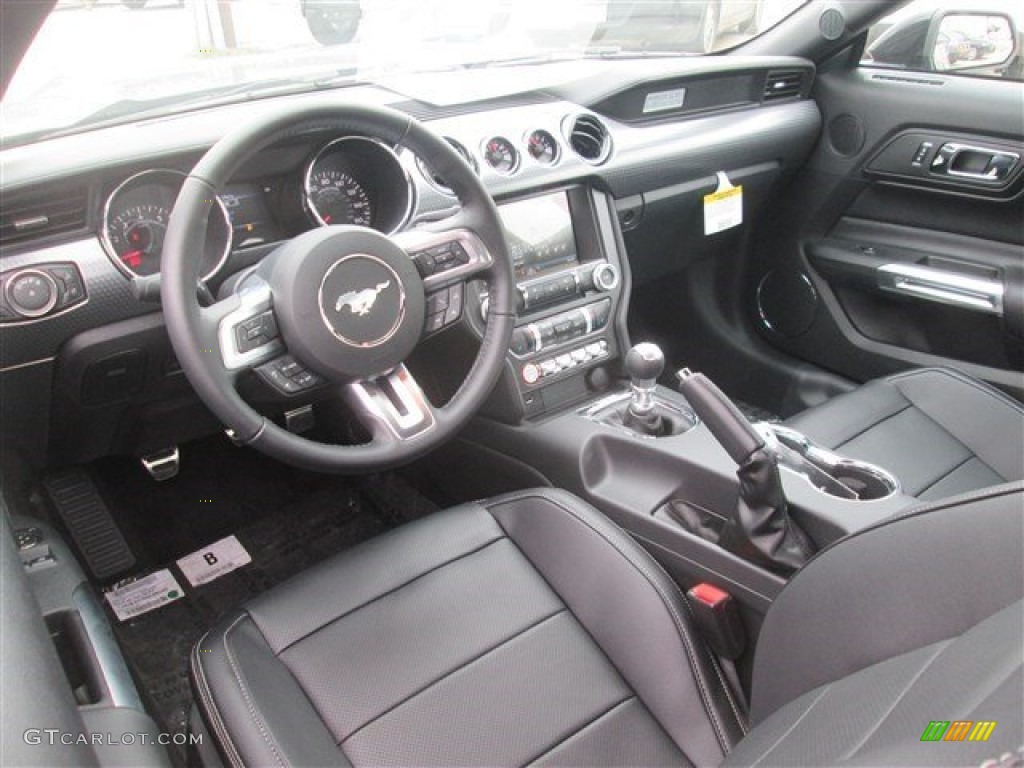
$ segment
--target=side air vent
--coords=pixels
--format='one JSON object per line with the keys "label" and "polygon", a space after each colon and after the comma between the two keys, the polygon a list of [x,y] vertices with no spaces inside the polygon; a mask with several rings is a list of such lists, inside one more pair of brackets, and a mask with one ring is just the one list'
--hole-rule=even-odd
{"label": "side air vent", "polygon": [[574,152],[587,162],[593,164],[599,164],[605,162],[611,153],[612,145],[611,138],[607,128],[602,121],[593,115],[585,114],[571,118],[567,135],[568,141]]}
{"label": "side air vent", "polygon": [[802,90],[806,73],[801,70],[772,71],[767,75],[764,91],[764,102],[782,100],[799,96]]}
{"label": "side air vent", "polygon": [[14,195],[7,195],[0,208],[0,247],[8,246],[84,229],[86,225],[88,196],[86,189],[81,187],[19,197]]}

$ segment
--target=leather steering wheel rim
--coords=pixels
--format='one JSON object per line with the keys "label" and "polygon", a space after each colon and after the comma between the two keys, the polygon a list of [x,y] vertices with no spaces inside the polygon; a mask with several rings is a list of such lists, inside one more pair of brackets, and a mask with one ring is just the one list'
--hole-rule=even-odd
{"label": "leather steering wheel rim", "polygon": [[[482,406],[502,371],[514,324],[514,280],[511,261],[497,208],[479,178],[449,144],[412,117],[393,109],[350,105],[290,108],[228,133],[209,150],[186,178],[169,220],[163,248],[161,272],[161,297],[167,331],[182,369],[201,400],[234,433],[235,439],[282,461],[307,469],[344,473],[382,469],[415,460],[454,435]],[[370,442],[358,445],[337,445],[317,442],[289,432],[253,409],[234,388],[240,374],[227,366],[220,325],[226,313],[236,310],[240,302],[237,294],[210,307],[201,307],[196,290],[207,217],[217,195],[248,158],[276,142],[311,131],[328,130],[378,139],[392,146],[403,146],[422,158],[445,179],[461,203],[461,212],[431,228],[449,232],[457,230],[474,233],[489,254],[489,264],[473,277],[488,283],[489,308],[480,349],[463,384],[443,407],[430,406],[431,427],[409,438],[386,434],[377,424],[366,424],[372,433]],[[352,382],[331,382],[340,389]]]}

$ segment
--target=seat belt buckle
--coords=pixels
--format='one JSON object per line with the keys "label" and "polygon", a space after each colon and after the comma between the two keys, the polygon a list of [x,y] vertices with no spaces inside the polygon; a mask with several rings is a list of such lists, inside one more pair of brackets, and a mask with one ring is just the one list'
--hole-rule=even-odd
{"label": "seat belt buckle", "polygon": [[686,597],[699,632],[717,656],[734,661],[745,651],[746,641],[745,631],[740,617],[736,602],[730,594],[708,583],[699,583],[686,592]]}

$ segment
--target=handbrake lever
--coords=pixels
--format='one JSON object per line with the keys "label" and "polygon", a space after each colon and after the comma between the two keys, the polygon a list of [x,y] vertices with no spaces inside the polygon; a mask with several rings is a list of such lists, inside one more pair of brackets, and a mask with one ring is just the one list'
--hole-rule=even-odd
{"label": "handbrake lever", "polygon": [[723,548],[753,562],[784,574],[792,573],[808,560],[815,549],[809,538],[790,516],[779,473],[777,456],[731,400],[707,377],[684,368],[677,373],[681,392],[704,424],[738,466],[739,494],[735,508],[721,530],[717,543]]}
{"label": "handbrake lever", "polygon": [[728,397],[709,379],[701,373],[692,372],[686,367],[676,373],[680,390],[699,417],[737,465],[743,465],[755,451],[765,448],[765,441]]}

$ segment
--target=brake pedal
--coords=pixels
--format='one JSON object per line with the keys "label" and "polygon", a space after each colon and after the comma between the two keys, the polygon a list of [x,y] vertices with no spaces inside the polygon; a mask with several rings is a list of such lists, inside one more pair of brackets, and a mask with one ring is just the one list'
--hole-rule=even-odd
{"label": "brake pedal", "polygon": [[141,457],[140,461],[147,472],[156,482],[163,482],[178,475],[180,468],[180,454],[178,446],[169,448],[154,452],[145,456]]}
{"label": "brake pedal", "polygon": [[116,524],[90,476],[81,468],[73,468],[46,476],[41,483],[53,507],[64,523],[73,541],[84,559],[87,566],[97,580],[103,580],[134,567],[136,559]]}

